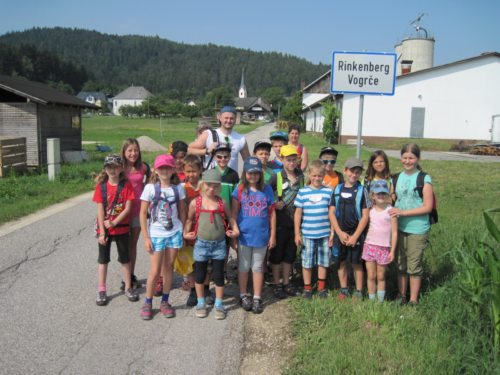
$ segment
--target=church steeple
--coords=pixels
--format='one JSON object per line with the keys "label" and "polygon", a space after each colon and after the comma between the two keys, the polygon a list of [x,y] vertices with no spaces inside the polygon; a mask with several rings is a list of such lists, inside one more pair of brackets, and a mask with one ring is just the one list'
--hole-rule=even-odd
{"label": "church steeple", "polygon": [[244,67],[242,70],[241,84],[240,82],[239,95],[238,93],[239,98],[246,98],[247,96],[247,92],[244,81]]}

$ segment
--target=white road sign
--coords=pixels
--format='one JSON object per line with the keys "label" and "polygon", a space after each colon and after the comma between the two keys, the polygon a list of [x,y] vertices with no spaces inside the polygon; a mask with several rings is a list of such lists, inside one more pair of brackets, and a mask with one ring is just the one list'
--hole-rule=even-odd
{"label": "white road sign", "polygon": [[396,72],[396,53],[358,52],[333,52],[332,64],[331,87],[331,93],[343,93],[377,95],[394,95]]}

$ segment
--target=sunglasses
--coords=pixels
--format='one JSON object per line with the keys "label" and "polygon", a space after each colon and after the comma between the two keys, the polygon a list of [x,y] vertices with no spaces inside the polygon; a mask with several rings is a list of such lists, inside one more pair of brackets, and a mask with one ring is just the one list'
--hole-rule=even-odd
{"label": "sunglasses", "polygon": [[215,157],[218,159],[229,159],[229,155],[216,155]]}
{"label": "sunglasses", "polygon": [[322,160],[323,164],[332,164],[332,165],[336,164],[336,160]]}

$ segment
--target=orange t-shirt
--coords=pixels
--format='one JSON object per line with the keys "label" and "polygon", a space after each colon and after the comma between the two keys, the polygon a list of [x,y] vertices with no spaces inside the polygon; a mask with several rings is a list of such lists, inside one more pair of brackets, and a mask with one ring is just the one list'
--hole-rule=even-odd
{"label": "orange t-shirt", "polygon": [[326,174],[323,181],[323,185],[324,185],[333,189],[339,184],[339,178],[338,173],[334,171],[333,175]]}

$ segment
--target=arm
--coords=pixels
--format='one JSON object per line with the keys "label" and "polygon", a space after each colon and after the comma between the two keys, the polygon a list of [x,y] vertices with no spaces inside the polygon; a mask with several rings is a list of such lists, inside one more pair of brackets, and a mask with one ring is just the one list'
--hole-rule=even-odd
{"label": "arm", "polygon": [[422,206],[413,209],[403,210],[396,208],[390,210],[391,217],[396,216],[396,217],[403,216],[417,216],[421,215],[428,214],[432,211],[433,201],[433,192],[432,185],[428,183],[425,183],[423,189],[423,202]]}
{"label": "arm", "polygon": [[132,204],[132,200],[127,200],[125,204],[125,209],[116,217],[112,220],[106,220],[104,221],[104,225],[108,228],[117,226],[120,222],[121,222],[129,215],[131,208]]}
{"label": "arm", "polygon": [[351,235],[346,243],[347,247],[348,246],[354,247],[359,237],[366,227],[369,221],[369,208],[363,208],[362,211],[362,216],[359,222],[355,232]]}
{"label": "arm", "polygon": [[153,251],[153,248],[151,240],[149,236],[147,218],[147,214],[149,205],[149,201],[141,201],[140,218],[141,232],[144,240],[145,246],[145,250],[150,253],[154,252]]}
{"label": "arm", "polygon": [[244,146],[240,151],[241,156],[243,160],[244,162],[250,155],[248,147],[248,143],[247,145],[246,141]]}
{"label": "arm", "polygon": [[191,154],[201,156],[211,153],[216,146],[218,144],[214,143],[210,146],[210,149],[207,149],[206,144],[207,139],[210,132],[206,131],[201,134],[198,137],[195,141],[191,142],[188,146],[188,154]]}
{"label": "arm", "polygon": [[196,239],[196,234],[192,229],[193,221],[195,213],[195,200],[193,199],[190,203],[188,207],[188,211],[187,216],[184,227],[183,234],[185,239],[192,240]]}
{"label": "arm", "polygon": [[391,217],[391,248],[388,260],[392,262],[393,261],[395,257],[395,253],[397,245],[398,231],[398,222],[396,217]]}
{"label": "arm", "polygon": [[240,234],[236,219],[239,211],[239,205],[238,201],[234,198],[233,197],[232,213],[225,201],[224,204],[224,208],[226,217],[229,218],[230,229],[227,230],[226,235],[231,238],[237,238]]}
{"label": "arm", "polygon": [[98,243],[102,245],[105,245],[107,241],[105,228],[104,223],[104,215],[105,217],[104,211],[104,207],[102,203],[97,203],[97,220],[99,228],[99,232]]}
{"label": "arm", "polygon": [[295,210],[294,217],[294,228],[295,236],[294,240],[297,247],[301,247],[302,243],[300,227],[302,216],[303,211],[302,208],[297,207]]}
{"label": "arm", "polygon": [[181,199],[180,201],[179,199],[178,209],[179,207],[179,218],[184,227],[184,224],[185,226],[187,213],[186,203],[185,199]]}
{"label": "arm", "polygon": [[340,227],[336,218],[336,207],[334,206],[330,206],[329,209],[329,217],[331,225],[331,237],[333,241],[333,233],[336,233],[340,240],[342,244],[345,244],[349,238],[348,234],[342,231]]}
{"label": "arm", "polygon": [[268,244],[268,248],[271,249],[275,247],[276,245],[276,213],[274,205],[272,205],[270,209],[271,210],[270,221],[270,236]]}
{"label": "arm", "polygon": [[306,147],[304,145],[303,148],[301,158],[301,163],[300,168],[303,172],[307,169],[308,163],[308,151]]}

